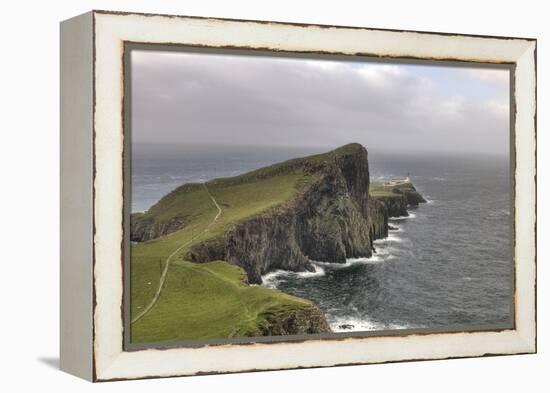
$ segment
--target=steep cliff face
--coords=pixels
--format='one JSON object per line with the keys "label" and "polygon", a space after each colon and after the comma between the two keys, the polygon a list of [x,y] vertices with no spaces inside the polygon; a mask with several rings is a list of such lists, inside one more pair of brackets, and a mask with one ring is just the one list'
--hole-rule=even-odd
{"label": "steep cliff face", "polygon": [[405,182],[394,185],[386,183],[373,183],[373,187],[378,191],[371,198],[382,203],[386,206],[388,217],[392,217],[409,216],[408,207],[413,206],[417,206],[421,203],[425,203],[426,201],[417,191],[411,182]]}
{"label": "steep cliff face", "polygon": [[404,195],[400,195],[392,194],[393,195],[382,196],[378,196],[371,198],[377,201],[383,203],[387,210],[388,217],[394,217],[407,216],[409,215],[407,209],[408,205],[406,197]]}
{"label": "steep cliff face", "polygon": [[301,162],[304,170],[314,176],[316,180],[297,197],[284,206],[237,223],[233,229],[225,234],[223,241],[193,247],[185,257],[191,261],[202,262],[210,260],[214,256],[241,267],[247,272],[250,283],[261,283],[261,275],[276,269],[299,271],[314,270],[311,261],[326,261],[344,263],[349,257],[367,257],[371,255],[373,239],[387,234],[387,215],[381,205],[369,199],[369,181],[368,158],[366,149],[358,144],[350,144],[321,156],[314,156]]}
{"label": "steep cliff face", "polygon": [[[344,263],[348,257],[371,257],[374,240],[388,236],[388,217],[407,216],[407,207],[424,202],[410,182],[392,183],[370,183],[369,175],[368,154],[365,148],[359,144],[349,144],[327,153],[291,160],[231,178],[213,180],[206,184],[186,184],[167,195],[146,213],[132,216],[131,239],[138,242],[149,240],[183,229],[199,217],[211,217],[203,222],[203,226],[208,225],[205,233],[214,231],[211,221],[214,216],[211,189],[214,196],[218,193],[223,210],[222,221],[233,214],[228,209],[240,212],[253,195],[265,190],[265,184],[292,174],[299,174],[296,179],[307,179],[306,183],[292,183],[294,191],[289,199],[230,222],[225,221],[223,229],[204,240],[191,243],[184,251],[183,259],[195,262],[222,260],[241,267],[246,271],[250,284],[262,283],[262,274],[278,269],[293,271],[314,271],[313,261]],[[247,195],[236,202],[227,195],[243,195],[242,188],[249,186]],[[270,198],[283,192],[279,187],[272,188]],[[288,188],[290,183],[280,182]]]}
{"label": "steep cliff face", "polygon": [[185,226],[186,222],[185,218],[181,217],[175,217],[171,218],[165,222],[158,223],[148,219],[140,219],[143,215],[143,213],[135,213],[131,215],[132,228],[130,238],[131,241],[140,242],[156,238],[176,231]]}
{"label": "steep cliff face", "polygon": [[368,218],[369,228],[371,240],[379,239],[387,237],[389,228],[388,224],[389,212],[386,204],[382,201],[372,197],[369,197]]}
{"label": "steep cliff face", "polygon": [[[168,279],[174,280],[160,298],[179,305],[189,306],[174,300],[201,294],[196,303],[202,304],[202,293],[213,294],[209,301],[219,302],[223,298],[232,297],[228,304],[247,308],[260,308],[254,320],[247,317],[245,327],[237,320],[241,335],[280,335],[331,332],[321,308],[309,301],[293,297],[273,289],[247,286],[262,283],[262,275],[277,269],[293,271],[314,271],[314,261],[345,263],[347,258],[372,256],[374,239],[388,237],[389,218],[408,215],[407,208],[426,202],[409,181],[370,182],[367,150],[359,144],[350,144],[324,154],[294,159],[229,178],[215,179],[203,184],[185,184],[165,196],[145,213],[132,214],[130,239],[139,244],[132,244],[132,270],[148,277],[142,282],[148,282],[151,263],[157,266],[158,258],[172,259],[184,272],[172,269]],[[226,286],[232,268],[247,278],[235,285]],[[173,310],[182,312],[168,314],[175,320],[186,313],[184,307],[175,306]],[[192,275],[197,275],[197,290],[190,285]],[[234,330],[235,322],[230,318],[224,322]],[[206,266],[188,262],[202,263],[216,261]],[[174,274],[181,274],[182,279],[174,279]],[[160,319],[151,319],[152,323],[160,323]],[[204,326],[212,326],[207,318]],[[204,282],[203,273],[210,278]],[[245,293],[239,285],[250,291]],[[257,293],[262,290],[275,292]]]}
{"label": "steep cliff face", "polygon": [[178,231],[186,226],[194,212],[184,208],[177,208],[177,199],[184,199],[186,195],[193,195],[201,192],[204,200],[208,201],[208,196],[205,192],[204,188],[201,184],[189,183],[179,187],[163,197],[161,201],[153,206],[145,213],[135,213],[131,215],[130,236],[130,240],[136,242],[142,242],[153,239]]}
{"label": "steep cliff face", "polygon": [[410,183],[407,183],[394,187],[394,192],[400,194],[404,196],[408,205],[411,206],[417,206],[421,203],[426,203],[426,200],[419,194],[414,186]]}

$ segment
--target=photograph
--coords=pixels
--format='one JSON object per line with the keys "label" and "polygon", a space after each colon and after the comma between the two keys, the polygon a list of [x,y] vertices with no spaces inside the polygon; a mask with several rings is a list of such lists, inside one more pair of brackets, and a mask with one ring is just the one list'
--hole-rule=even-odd
{"label": "photograph", "polygon": [[513,135],[512,90],[513,68],[506,64],[381,59],[358,56],[314,56],[256,51],[189,48],[164,45],[133,45],[125,49],[124,111],[126,244],[125,293],[127,341],[130,345],[186,345],[242,341],[328,338],[425,332],[495,331],[514,328]]}
{"label": "photograph", "polygon": [[498,2],[462,1],[454,5],[435,0],[378,2],[343,0],[337,2],[174,0],[22,2],[6,2],[1,15],[4,53],[0,94],[4,97],[2,154],[2,337],[3,371],[0,392],[54,392],[210,393],[350,393],[361,390],[383,393],[533,393],[549,391],[550,341],[540,337],[550,326],[550,294],[547,287],[549,248],[550,165],[549,145],[550,81],[549,18],[542,1],[526,0],[511,7]]}

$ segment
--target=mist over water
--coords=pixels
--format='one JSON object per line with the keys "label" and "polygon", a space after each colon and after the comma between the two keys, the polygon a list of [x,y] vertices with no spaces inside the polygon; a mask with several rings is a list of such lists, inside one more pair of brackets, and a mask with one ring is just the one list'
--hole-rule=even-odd
{"label": "mist over water", "polygon": [[[264,284],[313,301],[323,310],[334,331],[355,331],[412,328],[442,328],[450,326],[500,326],[512,324],[512,258],[509,167],[507,156],[452,156],[428,154],[380,153],[369,151],[370,181],[406,176],[408,172],[416,188],[429,202],[411,211],[410,217],[391,219],[390,224],[397,229],[388,238],[375,241],[376,253],[370,259],[350,259],[343,265],[316,261],[316,271],[308,273],[272,272],[264,276]],[[132,151],[132,211],[145,211],[161,197],[183,183],[203,181],[218,177],[232,176],[287,159],[327,151],[319,148],[298,148],[138,146]]]}

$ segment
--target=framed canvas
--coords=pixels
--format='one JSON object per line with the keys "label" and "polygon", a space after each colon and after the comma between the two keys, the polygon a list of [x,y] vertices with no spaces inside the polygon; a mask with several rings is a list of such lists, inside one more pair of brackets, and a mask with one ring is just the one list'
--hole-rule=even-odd
{"label": "framed canvas", "polygon": [[61,369],[83,378],[98,381],[500,355],[535,353],[536,347],[536,39],[161,15],[93,11],[61,23]]}

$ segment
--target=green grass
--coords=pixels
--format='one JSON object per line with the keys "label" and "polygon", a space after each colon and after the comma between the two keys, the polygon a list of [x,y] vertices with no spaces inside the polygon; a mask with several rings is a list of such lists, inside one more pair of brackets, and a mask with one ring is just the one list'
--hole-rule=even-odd
{"label": "green grass", "polygon": [[186,339],[202,339],[256,336],[260,334],[259,328],[265,320],[265,316],[288,310],[311,306],[310,302],[273,289],[257,286],[249,286],[242,281],[246,274],[241,268],[219,261],[201,264],[179,261],[170,265],[166,284],[158,303],[145,316],[132,326],[132,342],[153,342]]}
{"label": "green grass", "polygon": [[[276,169],[275,174],[264,169],[233,178],[217,179],[207,183],[208,191],[202,184],[189,184],[175,190],[138,218],[162,223],[173,217],[183,217],[186,225],[183,229],[150,241],[131,245],[131,317],[133,318],[150,303],[156,291],[166,258],[183,244],[187,243],[172,260],[165,285],[157,303],[148,313],[132,325],[131,342],[143,342],[205,338],[224,338],[231,334],[235,337],[257,333],[258,327],[264,317],[278,311],[304,304],[304,300],[268,288],[250,287],[242,283],[241,277],[244,273],[241,269],[223,262],[196,264],[183,261],[182,257],[193,246],[206,241],[217,241],[237,223],[251,216],[274,209],[293,200],[295,196],[314,180],[314,176],[304,173],[301,168],[292,166],[286,170]],[[211,224],[218,211],[207,192],[209,191],[222,208],[222,214],[215,223]]]}
{"label": "green grass", "polygon": [[[290,160],[233,177],[213,180],[205,184],[187,184],[177,188],[144,213],[133,216],[133,220],[151,223],[159,227],[175,221],[184,223],[184,228],[159,238],[131,246],[130,284],[131,298],[131,320],[144,310],[154,297],[167,257],[184,245],[171,260],[165,284],[157,303],[141,318],[131,325],[131,343],[142,343],[179,340],[237,337],[259,335],[262,324],[271,316],[294,309],[313,306],[311,302],[273,289],[246,285],[243,281],[245,273],[240,268],[221,261],[197,264],[182,259],[192,247],[205,242],[222,241],[224,235],[241,221],[261,213],[266,213],[293,201],[316,178],[304,168],[317,168],[325,162],[340,156],[360,152],[363,147],[358,144],[350,144],[327,153]],[[212,224],[218,210],[209,195],[209,191],[221,207],[222,215]]]}
{"label": "green grass", "polygon": [[399,193],[399,190],[413,190],[411,183],[405,183],[394,185],[389,184],[385,182],[371,182],[369,186],[369,195],[375,197],[401,196],[402,194]]}
{"label": "green grass", "polygon": [[[220,192],[226,196],[235,199],[232,195],[254,199],[262,199],[264,204],[271,205],[288,199],[294,191],[311,182],[313,176],[304,174],[304,167],[308,164],[319,164],[323,162],[342,155],[351,154],[360,149],[364,149],[360,144],[352,143],[326,153],[293,159],[245,173],[238,176],[217,179],[207,182],[209,190],[214,194]],[[205,197],[206,192],[202,184],[192,183],[179,187],[164,197],[146,212],[134,215],[139,220],[150,220],[155,223],[164,223],[175,217],[183,218],[187,220],[204,216],[206,209],[213,208],[208,198]],[[272,184],[276,184],[279,188],[268,188]],[[255,194],[258,192],[262,193],[256,198]],[[268,187],[264,190],[266,183]]]}
{"label": "green grass", "polygon": [[371,182],[369,186],[369,195],[375,197],[394,196],[399,195],[394,192],[394,190],[395,186],[386,184],[387,183],[379,182]]}

